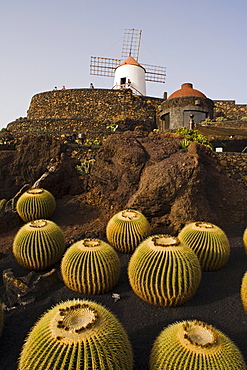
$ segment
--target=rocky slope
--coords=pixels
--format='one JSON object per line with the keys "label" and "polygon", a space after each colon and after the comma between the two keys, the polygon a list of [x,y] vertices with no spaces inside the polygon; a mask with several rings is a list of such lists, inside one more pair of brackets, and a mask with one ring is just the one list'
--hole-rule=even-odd
{"label": "rocky slope", "polygon": [[[147,216],[151,223],[152,229],[157,232],[175,233],[187,222],[202,220],[211,222],[223,227],[230,225],[247,223],[247,189],[234,180],[229,178],[219,163],[216,154],[204,146],[193,142],[186,150],[180,149],[179,144],[181,137],[172,134],[166,135],[136,129],[122,134],[110,135],[100,149],[90,175],[79,176],[76,170],[77,161],[65,155],[66,146],[61,142],[53,137],[46,135],[28,135],[23,138],[15,151],[0,151],[1,186],[0,191],[0,198],[10,199],[26,184],[43,187],[52,192],[57,199],[67,195],[71,195],[70,205],[80,212],[87,208],[87,221],[82,230],[85,232],[89,231],[96,234],[103,234],[106,223],[113,214],[124,208],[134,208],[139,210]],[[1,223],[0,232],[17,225],[13,220],[13,212],[9,211],[0,216]],[[61,216],[56,215],[62,224]],[[11,225],[9,221],[11,216]]]}

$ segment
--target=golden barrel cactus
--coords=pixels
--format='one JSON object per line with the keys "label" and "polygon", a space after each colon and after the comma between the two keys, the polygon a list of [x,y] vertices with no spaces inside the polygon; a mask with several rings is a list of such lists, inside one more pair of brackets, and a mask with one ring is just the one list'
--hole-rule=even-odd
{"label": "golden barrel cactus", "polygon": [[109,244],[119,251],[123,253],[132,253],[141,242],[148,237],[151,233],[150,225],[147,219],[142,213],[135,210],[130,209],[126,209],[114,215],[109,221],[106,228],[106,234]]}
{"label": "golden barrel cactus", "polygon": [[54,196],[48,191],[42,188],[33,188],[35,189],[30,189],[21,195],[17,202],[16,207],[17,212],[24,222],[28,222],[34,220],[43,218],[48,220],[52,216],[55,211],[56,207],[56,202]]}
{"label": "golden barrel cactus", "polygon": [[212,326],[200,321],[195,320],[193,321],[187,321],[177,322],[168,326],[160,333],[153,345],[150,357],[150,370],[212,370],[246,370],[245,361],[238,347],[224,334]]}
{"label": "golden barrel cactus", "polygon": [[245,252],[247,255],[247,227],[244,231],[243,236],[243,240]]}
{"label": "golden barrel cactus", "polygon": [[79,241],[70,246],[62,258],[61,267],[61,272],[64,283],[71,290],[84,294],[102,294],[107,292],[114,288],[118,282],[120,274],[120,260],[115,250],[107,243],[99,239],[91,239],[87,238]]}
{"label": "golden barrel cactus", "polygon": [[130,260],[128,270],[129,281],[133,290],[139,297],[148,302],[153,304],[167,306],[175,306],[183,304],[191,298],[195,293],[201,281],[201,268],[197,257],[191,249],[180,242],[178,238],[168,235],[155,235],[146,239],[137,247]]}
{"label": "golden barrel cactus", "polygon": [[40,219],[42,220],[35,220],[28,223],[21,227],[14,238],[13,249],[13,253],[18,263],[24,267],[25,269],[39,271],[45,270],[53,265],[61,259],[65,249],[65,237],[60,227],[50,220]]}
{"label": "golden barrel cactus", "polygon": [[200,262],[203,271],[213,271],[218,270],[222,268],[227,264],[230,254],[230,244],[228,239],[226,235],[222,229],[215,225],[208,222],[194,222],[185,226],[179,233],[178,237],[182,242],[190,247],[196,254]]}
{"label": "golden barrel cactus", "polygon": [[116,317],[104,307],[94,302],[86,300],[74,300],[62,302],[49,310],[39,319],[30,332],[23,346],[20,357],[18,366],[18,370],[87,370],[91,369],[100,370],[133,370],[133,355],[131,345],[124,329]]}
{"label": "golden barrel cactus", "polygon": [[242,303],[243,306],[245,311],[247,312],[247,272],[245,272],[242,279],[240,291],[240,295]]}

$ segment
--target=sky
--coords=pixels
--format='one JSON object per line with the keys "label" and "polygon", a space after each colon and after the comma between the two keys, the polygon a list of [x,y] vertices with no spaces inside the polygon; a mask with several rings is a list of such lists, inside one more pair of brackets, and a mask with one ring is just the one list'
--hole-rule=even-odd
{"label": "sky", "polygon": [[194,88],[201,91],[211,100],[234,100],[238,104],[247,104],[247,21],[247,0],[154,0],[150,1],[128,0],[0,0],[0,129],[17,118],[26,116],[32,96],[39,93],[51,90],[56,86],[60,89],[64,85],[68,88],[88,88],[91,82],[98,88],[112,88],[114,78],[90,75],[90,56],[120,59],[125,29],[133,29],[142,30],[139,58],[140,63],[166,67],[166,83],[147,82],[147,95],[162,98],[165,91],[169,95],[180,88],[181,84],[191,82]]}

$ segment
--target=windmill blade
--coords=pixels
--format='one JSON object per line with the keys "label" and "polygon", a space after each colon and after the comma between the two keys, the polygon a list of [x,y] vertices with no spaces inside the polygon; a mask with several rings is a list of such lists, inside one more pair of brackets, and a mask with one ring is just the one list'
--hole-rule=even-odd
{"label": "windmill blade", "polygon": [[131,56],[137,61],[138,61],[140,45],[141,36],[142,30],[130,29],[125,29],[124,38],[122,48],[122,60],[124,60]]}
{"label": "windmill blade", "polygon": [[158,66],[152,65],[142,64],[146,71],[145,76],[145,80],[147,81],[156,82],[165,83],[166,72],[166,68],[162,66]]}
{"label": "windmill blade", "polygon": [[95,57],[91,56],[90,67],[90,75],[94,75],[110,77],[114,77],[115,70],[119,65],[122,61],[120,59],[116,59],[100,57]]}

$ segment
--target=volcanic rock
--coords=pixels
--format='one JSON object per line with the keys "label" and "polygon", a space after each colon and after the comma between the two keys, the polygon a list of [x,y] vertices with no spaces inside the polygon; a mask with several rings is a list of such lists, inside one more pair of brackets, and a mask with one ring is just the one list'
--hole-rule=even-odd
{"label": "volcanic rock", "polygon": [[184,224],[194,221],[205,221],[214,223],[220,226],[246,222],[247,208],[247,190],[236,181],[228,177],[217,159],[217,155],[205,146],[194,142],[186,149],[180,149],[179,143],[182,137],[155,133],[146,134],[128,131],[122,134],[111,135],[106,141],[99,153],[92,171],[90,181],[91,188],[90,195],[91,203],[104,205],[108,217],[126,208],[133,208],[143,212],[150,221],[153,228],[163,232],[177,232]]}

